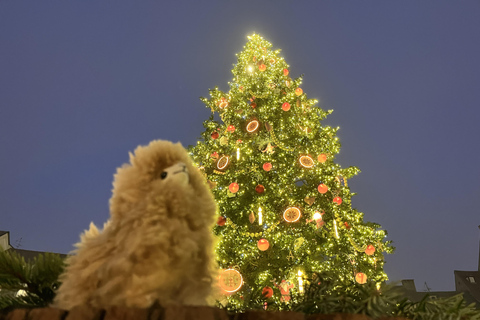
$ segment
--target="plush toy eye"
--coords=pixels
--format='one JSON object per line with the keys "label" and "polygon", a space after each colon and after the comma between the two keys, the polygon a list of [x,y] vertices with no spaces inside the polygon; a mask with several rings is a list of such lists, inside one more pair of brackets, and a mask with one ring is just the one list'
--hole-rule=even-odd
{"label": "plush toy eye", "polygon": [[160,176],[162,178],[160,179],[165,179],[167,176],[167,172],[165,171],[163,172],[162,172]]}

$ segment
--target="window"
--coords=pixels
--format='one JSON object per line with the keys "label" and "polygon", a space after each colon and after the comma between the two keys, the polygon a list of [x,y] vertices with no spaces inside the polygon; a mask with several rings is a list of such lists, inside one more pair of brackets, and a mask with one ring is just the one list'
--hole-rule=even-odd
{"label": "window", "polygon": [[476,283],[475,278],[473,276],[469,276],[465,279],[471,283]]}

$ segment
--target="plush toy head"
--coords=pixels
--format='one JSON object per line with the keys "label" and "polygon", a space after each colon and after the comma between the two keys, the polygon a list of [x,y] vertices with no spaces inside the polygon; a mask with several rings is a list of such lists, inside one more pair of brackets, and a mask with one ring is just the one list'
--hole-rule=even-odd
{"label": "plush toy head", "polygon": [[[169,204],[173,201],[187,201],[191,200],[213,202],[210,190],[206,187],[205,180],[199,171],[192,163],[187,153],[180,143],[174,144],[168,141],[157,140],[152,142],[147,146],[138,146],[134,155],[130,153],[130,164],[126,164],[119,168],[114,178],[112,194],[110,204],[112,220],[128,218],[132,217],[131,209],[136,206],[143,205],[139,202],[162,195],[163,200]],[[194,213],[197,219],[209,224],[213,223],[214,216],[207,210],[200,209]],[[188,214],[185,212],[178,212],[175,214]],[[207,207],[211,210],[211,204]],[[124,216],[128,213],[128,217]]]}

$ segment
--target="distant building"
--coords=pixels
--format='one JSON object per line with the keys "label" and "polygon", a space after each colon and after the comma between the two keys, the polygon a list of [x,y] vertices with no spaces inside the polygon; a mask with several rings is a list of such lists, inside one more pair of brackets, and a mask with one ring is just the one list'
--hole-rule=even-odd
{"label": "distant building", "polygon": [[[27,250],[20,249],[12,247],[10,243],[10,235],[9,231],[0,231],[0,251],[13,251],[17,253],[25,259],[25,261],[30,261],[34,259],[38,255],[46,253],[46,252]],[[65,254],[59,254],[62,258],[66,258],[68,256]]]}
{"label": "distant building", "polygon": [[454,271],[455,283],[455,291],[418,292],[413,279],[402,280],[402,284],[401,289],[408,299],[413,302],[417,302],[424,298],[427,293],[433,298],[447,298],[462,293],[467,304],[476,303],[478,309],[480,306],[480,243],[479,245],[479,253],[478,270],[474,271],[462,271],[456,270]]}

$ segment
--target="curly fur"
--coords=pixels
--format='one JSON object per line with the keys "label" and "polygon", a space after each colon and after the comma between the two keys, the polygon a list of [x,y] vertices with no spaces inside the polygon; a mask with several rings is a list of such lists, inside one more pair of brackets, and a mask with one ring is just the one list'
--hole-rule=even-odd
{"label": "curly fur", "polygon": [[[125,164],[117,170],[113,184],[113,194],[110,200],[110,218],[101,232],[91,223],[89,228],[82,236],[73,255],[68,258],[66,270],[60,278],[62,284],[59,288],[53,306],[67,310],[81,304],[99,308],[117,305],[142,308],[150,306],[156,301],[163,305],[172,304],[204,305],[211,293],[215,270],[213,254],[213,236],[211,230],[216,209],[214,200],[200,172],[193,165],[185,149],[179,144],[157,140],[144,147],[140,145],[135,151],[135,155],[130,154],[130,164]],[[184,163],[188,172],[188,179],[161,179],[161,173],[179,162]]]}

